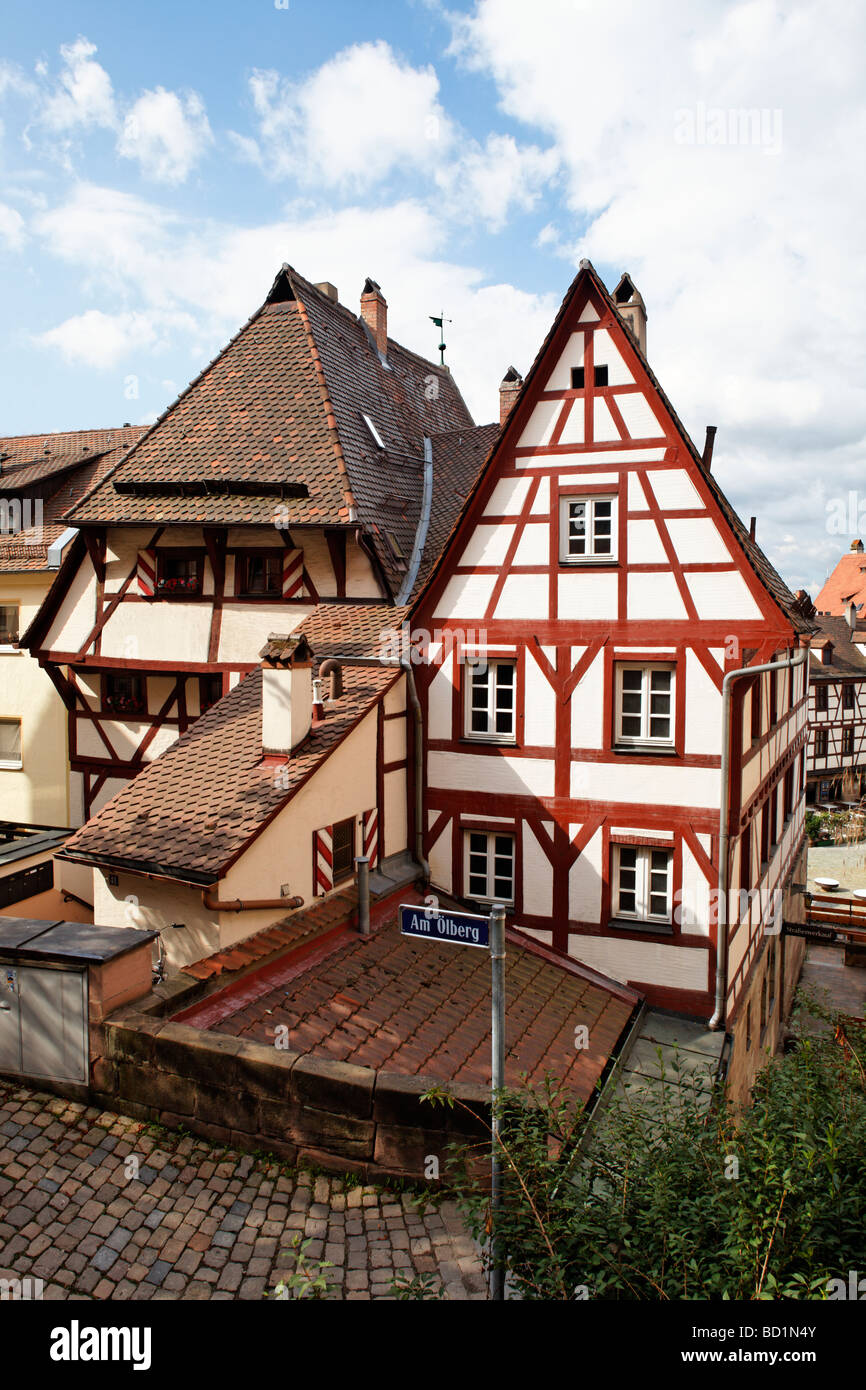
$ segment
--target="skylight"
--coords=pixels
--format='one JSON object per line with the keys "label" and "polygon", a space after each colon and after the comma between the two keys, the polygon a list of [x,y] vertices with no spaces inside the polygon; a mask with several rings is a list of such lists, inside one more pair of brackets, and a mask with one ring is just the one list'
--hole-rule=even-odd
{"label": "skylight", "polygon": [[385,445],[377,429],[369,415],[362,413],[362,417],[378,449],[385,450]]}

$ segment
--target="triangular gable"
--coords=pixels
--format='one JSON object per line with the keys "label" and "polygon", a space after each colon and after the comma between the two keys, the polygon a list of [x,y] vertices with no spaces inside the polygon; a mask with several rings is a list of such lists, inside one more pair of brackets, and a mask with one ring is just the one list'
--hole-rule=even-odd
{"label": "triangular gable", "polygon": [[[568,618],[770,623],[777,631],[810,630],[788,589],[753,542],[703,463],[625,322],[589,262],[584,261],[545,340],[421,603],[434,619],[474,620]],[[555,497],[547,507],[548,487],[561,499],[571,492],[590,497],[609,495],[617,499],[615,555],[628,558],[628,573],[576,571],[559,575],[557,595],[546,571],[556,569],[560,524]]]}

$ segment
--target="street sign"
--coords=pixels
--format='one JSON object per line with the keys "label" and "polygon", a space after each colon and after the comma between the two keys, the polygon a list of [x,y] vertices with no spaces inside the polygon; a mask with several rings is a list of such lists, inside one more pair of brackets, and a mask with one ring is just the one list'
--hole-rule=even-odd
{"label": "street sign", "polygon": [[810,923],[802,924],[783,921],[783,935],[799,937],[819,942],[836,943],[840,933],[834,929]]}
{"label": "street sign", "polygon": [[433,911],[415,906],[401,905],[400,910],[401,934],[424,939],[442,941],[487,949],[489,944],[489,918],[444,910]]}

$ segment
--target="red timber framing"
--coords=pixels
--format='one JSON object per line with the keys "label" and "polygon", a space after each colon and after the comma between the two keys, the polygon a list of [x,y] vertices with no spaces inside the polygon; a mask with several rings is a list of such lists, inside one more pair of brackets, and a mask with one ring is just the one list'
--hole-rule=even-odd
{"label": "red timber framing", "polygon": [[[715,891],[718,881],[722,682],[726,672],[789,653],[800,641],[793,621],[760,578],[685,433],[593,270],[582,270],[569,293],[430,583],[409,619],[413,631],[434,634],[432,661],[416,669],[426,732],[424,849],[433,869],[433,885],[468,900],[464,838],[471,829],[514,837],[513,924],[549,938],[554,947],[625,979],[659,1005],[707,1018],[712,1011],[716,961]],[[782,787],[790,803],[785,844],[801,832],[802,752],[806,738],[804,676],[800,667],[798,697],[792,702],[779,682],[778,719],[743,752],[743,709],[752,683],[746,676],[735,685],[729,796],[734,837]],[[662,666],[672,677],[669,739],[647,737],[639,748],[617,736],[617,670],[628,664]],[[670,922],[618,917],[613,878],[614,850],[625,845],[669,853]],[[467,658],[515,661],[515,736],[509,741],[478,738],[467,725]],[[565,556],[562,526],[565,497],[585,503],[585,555]],[[610,554],[599,553],[588,520],[593,499],[611,500]],[[742,787],[764,763],[772,751],[773,763],[746,797]],[[672,910],[698,886],[697,910]],[[582,364],[584,386],[571,386],[570,361]],[[598,363],[608,365],[610,385],[593,385]],[[767,881],[767,865],[755,864],[755,883]],[[793,848],[779,873],[791,873]]]}

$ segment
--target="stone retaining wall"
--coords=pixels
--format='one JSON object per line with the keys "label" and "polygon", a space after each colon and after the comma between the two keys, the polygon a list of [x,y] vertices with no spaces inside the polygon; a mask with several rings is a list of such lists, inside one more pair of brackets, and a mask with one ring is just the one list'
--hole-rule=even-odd
{"label": "stone retaining wall", "polygon": [[440,1177],[449,1170],[449,1145],[456,1142],[478,1145],[479,1158],[488,1152],[489,1093],[478,1087],[449,1085],[451,1094],[470,1108],[436,1106],[420,1100],[430,1081],[285,1051],[221,1034],[210,1033],[132,1008],[118,1012],[104,1023],[104,1053],[92,1066],[91,1095],[107,1107],[174,1127],[181,1125],[214,1141],[242,1148],[271,1150],[292,1162],[305,1161],[327,1169],[359,1172],[367,1177],[432,1177],[430,1159],[437,1159]]}

